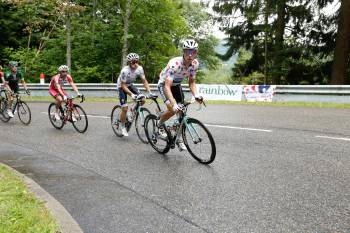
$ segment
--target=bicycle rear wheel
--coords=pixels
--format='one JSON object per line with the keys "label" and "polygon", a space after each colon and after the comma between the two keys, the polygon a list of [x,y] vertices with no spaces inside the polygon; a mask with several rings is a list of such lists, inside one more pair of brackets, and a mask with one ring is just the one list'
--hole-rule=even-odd
{"label": "bicycle rear wheel", "polygon": [[151,114],[146,117],[145,122],[145,133],[148,140],[148,141],[155,150],[159,153],[163,154],[167,153],[170,149],[170,137],[171,137],[169,133],[165,128],[165,130],[167,137],[163,137],[159,132],[159,128],[157,126],[157,116]]}
{"label": "bicycle rear wheel", "polygon": [[189,152],[192,156],[195,159],[199,162],[203,164],[209,164],[213,162],[216,156],[216,148],[214,140],[210,132],[201,122],[196,119],[192,118],[188,118],[187,121],[182,130],[182,136],[185,144]]}
{"label": "bicycle rear wheel", "polygon": [[0,102],[0,120],[4,122],[8,122],[10,119],[9,114],[8,116],[7,110],[8,108],[7,107],[8,103],[6,98],[3,98]]}
{"label": "bicycle rear wheel", "polygon": [[22,123],[26,125],[30,124],[31,120],[31,112],[29,107],[25,102],[21,101],[19,101],[17,107],[17,113],[19,118]]}
{"label": "bicycle rear wheel", "polygon": [[79,133],[83,133],[87,130],[88,126],[88,119],[86,114],[82,107],[78,105],[74,104],[71,114],[71,118],[73,126]]}
{"label": "bicycle rear wheel", "polygon": [[56,120],[55,115],[56,111],[57,112],[56,108],[56,104],[55,103],[51,103],[49,106],[48,111],[48,116],[51,123],[54,127],[54,128],[58,129],[62,129],[64,125],[63,116],[61,116],[61,112],[59,111],[58,111],[60,116],[60,120]]}
{"label": "bicycle rear wheel", "polygon": [[146,137],[145,130],[145,118],[152,113],[146,108],[141,107],[140,110],[140,114],[137,114],[135,120],[135,126],[136,132],[139,138],[143,143],[147,144],[148,142],[147,135]]}

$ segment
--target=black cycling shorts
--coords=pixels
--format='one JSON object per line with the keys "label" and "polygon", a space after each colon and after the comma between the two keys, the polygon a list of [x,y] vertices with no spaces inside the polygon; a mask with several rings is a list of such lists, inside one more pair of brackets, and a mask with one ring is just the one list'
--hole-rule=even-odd
{"label": "black cycling shorts", "polygon": [[[123,107],[127,106],[127,96],[128,96],[126,92],[121,88],[118,89],[119,93],[119,97],[120,105]],[[140,94],[139,90],[133,85],[131,84],[128,88],[132,93],[137,95]]]}
{"label": "black cycling shorts", "polygon": [[[182,88],[183,87],[179,84],[180,85],[171,86],[171,91],[173,96],[177,103],[184,103],[184,96]],[[165,103],[167,104],[169,101],[165,94],[164,87],[164,85],[166,84],[162,83],[158,85],[158,88],[160,95]]]}
{"label": "black cycling shorts", "polygon": [[11,89],[14,93],[18,93],[19,91],[19,87],[18,83],[13,83],[9,82],[9,84],[8,84]]}

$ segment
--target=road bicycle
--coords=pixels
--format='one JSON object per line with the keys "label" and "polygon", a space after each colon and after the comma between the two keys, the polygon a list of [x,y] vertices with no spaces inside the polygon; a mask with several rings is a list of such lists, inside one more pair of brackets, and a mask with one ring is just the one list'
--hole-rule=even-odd
{"label": "road bicycle", "polygon": [[[141,105],[142,100],[147,96],[140,94],[133,101],[133,105],[129,107],[126,116],[127,122],[126,120],[125,127],[128,132],[129,132],[134,121],[135,121],[135,126],[136,132],[139,138],[143,143],[147,144],[148,142],[147,138],[145,134],[144,123],[145,117],[151,114],[149,110]],[[121,129],[121,122],[119,118],[122,108],[120,104],[113,107],[111,114],[111,125],[114,132],[118,137],[123,137]],[[157,111],[162,111],[157,100],[158,96],[156,95],[151,95],[146,98],[151,99],[157,106]]]}
{"label": "road bicycle", "polygon": [[174,149],[176,144],[178,144],[180,136],[182,136],[183,141],[188,151],[194,159],[203,164],[209,164],[213,162],[216,156],[216,147],[212,135],[205,125],[198,120],[187,116],[187,111],[191,102],[188,102],[180,106],[180,110],[174,121],[168,120],[161,129],[156,125],[159,120],[159,116],[151,114],[146,117],[145,122],[145,130],[147,138],[152,147],[158,152],[165,155],[170,149]]}
{"label": "road bicycle", "polygon": [[[29,125],[31,121],[31,111],[28,105],[25,101],[21,100],[21,95],[26,94],[28,93],[23,92],[25,93],[19,92],[21,93],[11,93],[11,94],[14,98],[12,105],[12,110],[11,110],[13,115],[17,114],[21,122],[25,125]],[[6,90],[2,89],[1,91],[0,89],[0,120],[4,122],[8,122],[11,118],[8,114],[9,102],[8,98],[6,94]]]}
{"label": "road bicycle", "polygon": [[[85,99],[84,95],[80,95],[82,96],[71,97],[67,98],[66,102],[64,107],[60,108],[58,112],[57,111],[56,107],[56,103],[52,103],[49,105],[48,112],[49,119],[54,128],[58,129],[62,129],[64,125],[68,122],[72,123],[74,128],[80,133],[85,133],[88,127],[88,119],[86,114],[84,110],[80,105],[74,104],[73,100],[76,98],[81,98],[80,104],[81,103],[83,103]],[[55,113],[58,113],[60,119],[56,119]]]}

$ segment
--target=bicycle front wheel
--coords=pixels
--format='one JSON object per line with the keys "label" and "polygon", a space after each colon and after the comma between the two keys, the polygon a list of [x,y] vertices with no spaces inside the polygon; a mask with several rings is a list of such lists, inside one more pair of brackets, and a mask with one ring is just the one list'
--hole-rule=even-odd
{"label": "bicycle front wheel", "polygon": [[82,107],[78,105],[74,104],[71,114],[71,118],[73,126],[79,133],[83,133],[87,130],[88,126],[88,119],[86,114]]}
{"label": "bicycle front wheel", "polygon": [[[49,106],[48,111],[48,116],[51,123],[54,127],[54,128],[58,129],[62,129],[64,125],[63,117],[61,116],[60,119],[57,120],[55,116],[56,111],[57,113],[56,105],[55,103],[51,103]],[[59,110],[59,115],[61,115],[61,112]]]}
{"label": "bicycle front wheel", "polygon": [[182,136],[185,144],[189,152],[192,156],[195,159],[199,162],[203,164],[209,164],[213,162],[216,156],[216,148],[214,140],[210,132],[201,122],[197,120],[192,118],[188,118],[182,130]]}
{"label": "bicycle front wheel", "polygon": [[121,106],[120,105],[116,105],[112,110],[111,115],[111,125],[114,132],[116,136],[120,137],[124,137],[123,136],[121,128],[121,123],[119,119],[120,114],[121,110]]}
{"label": "bicycle front wheel", "polygon": [[155,150],[159,153],[163,154],[167,153],[170,149],[170,137],[169,132],[165,129],[163,133],[164,134],[163,136],[161,132],[160,134],[160,130],[157,126],[157,116],[151,114],[146,117],[145,122],[145,133],[148,140],[148,141]]}
{"label": "bicycle front wheel", "polygon": [[135,126],[136,132],[139,138],[143,143],[147,144],[148,142],[147,135],[146,137],[145,130],[145,118],[152,113],[146,108],[141,107],[140,109],[140,113],[136,115],[135,122]]}
{"label": "bicycle front wheel", "polygon": [[21,122],[26,125],[30,124],[31,120],[31,112],[29,107],[25,102],[21,101],[19,103],[18,101],[17,112],[18,116]]}

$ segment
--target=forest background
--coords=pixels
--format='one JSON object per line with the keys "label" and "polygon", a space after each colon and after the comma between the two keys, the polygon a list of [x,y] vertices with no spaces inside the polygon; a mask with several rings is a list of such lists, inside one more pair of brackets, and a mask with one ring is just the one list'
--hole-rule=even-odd
{"label": "forest background", "polygon": [[[27,82],[39,82],[39,73],[44,73],[47,81],[57,72],[57,67],[62,64],[68,64],[75,82],[102,83],[115,82],[125,61],[126,53],[135,52],[139,54],[148,80],[153,83],[157,82],[160,71],[172,57],[181,55],[181,42],[186,38],[193,38],[199,42],[199,60],[201,64],[197,82],[201,83],[232,84],[350,84],[349,48],[350,44],[350,0],[345,0],[121,0],[0,0],[0,63],[6,69],[6,64],[11,60],[19,61]],[[224,33],[219,38],[217,27]]]}

